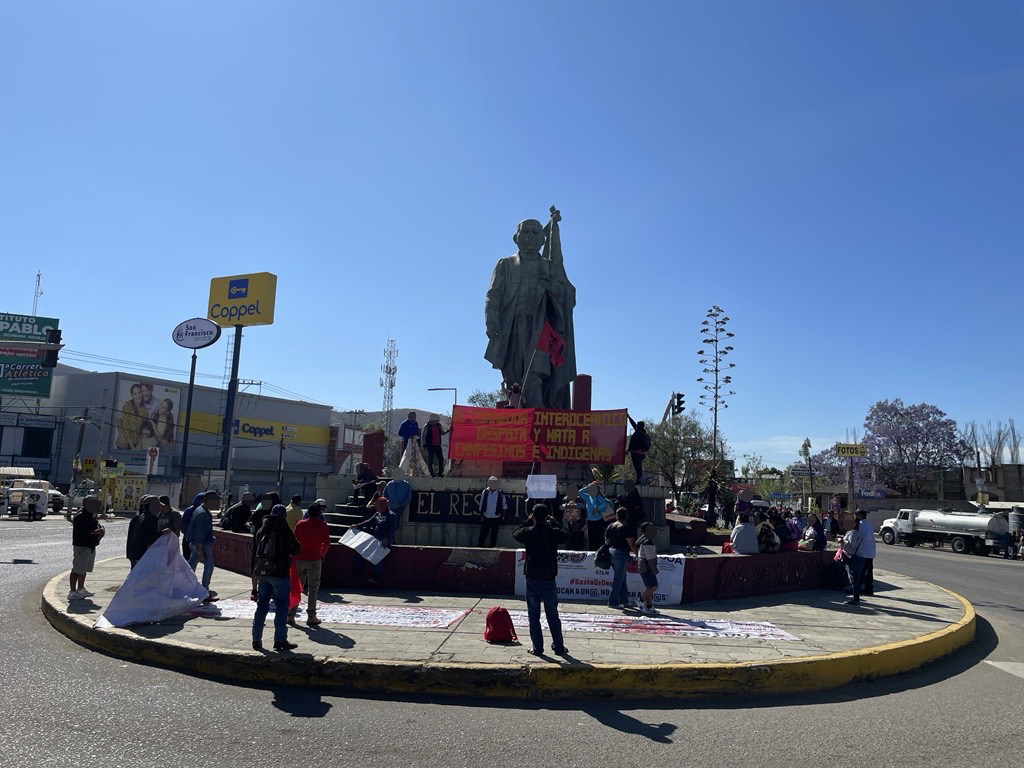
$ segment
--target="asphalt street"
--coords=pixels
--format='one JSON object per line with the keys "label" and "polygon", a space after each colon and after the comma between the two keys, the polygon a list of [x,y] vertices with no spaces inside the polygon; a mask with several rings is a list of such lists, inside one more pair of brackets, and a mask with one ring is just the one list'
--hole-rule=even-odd
{"label": "asphalt street", "polygon": [[[0,604],[6,648],[0,659],[0,699],[6,708],[4,728],[0,729],[0,766],[147,766],[242,768],[300,765],[419,766],[574,766],[687,763],[756,766],[1009,765],[1018,762],[1019,739],[1016,725],[1024,716],[1023,563],[927,549],[879,546],[876,566],[924,579],[961,593],[975,604],[979,615],[978,641],[966,650],[916,673],[818,694],[667,703],[652,698],[644,702],[512,703],[418,699],[389,700],[293,689],[238,686],[130,663],[82,649],[53,630],[39,612],[40,593],[47,580],[70,567],[70,525],[60,517],[36,523],[0,520]],[[99,557],[122,555],[126,522],[114,521],[101,545]]]}

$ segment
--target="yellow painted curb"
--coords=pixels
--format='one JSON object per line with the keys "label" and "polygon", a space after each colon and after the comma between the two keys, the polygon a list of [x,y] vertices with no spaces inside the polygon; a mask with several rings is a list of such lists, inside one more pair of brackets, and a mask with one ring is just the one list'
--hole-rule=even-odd
{"label": "yellow painted curb", "polygon": [[445,662],[405,662],[309,656],[269,656],[252,651],[218,650],[179,641],[162,641],[141,637],[126,629],[95,630],[91,618],[74,617],[61,608],[55,589],[68,577],[64,573],[46,584],[40,608],[52,627],[79,644],[113,656],[204,676],[256,684],[278,684],[337,688],[379,693],[414,694],[499,698],[683,698],[707,696],[805,692],[831,689],[851,682],[904,673],[941,658],[974,641],[976,618],[973,606],[962,596],[937,586],[961,602],[965,613],[958,621],[938,631],[903,641],[834,654],[759,662],[638,665],[584,664],[551,666]]}

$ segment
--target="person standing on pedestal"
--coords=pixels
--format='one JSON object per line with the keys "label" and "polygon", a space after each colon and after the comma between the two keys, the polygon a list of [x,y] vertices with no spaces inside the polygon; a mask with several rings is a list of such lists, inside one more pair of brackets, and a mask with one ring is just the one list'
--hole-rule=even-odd
{"label": "person standing on pedestal", "polygon": [[604,533],[607,524],[603,516],[609,511],[609,501],[601,494],[599,482],[595,481],[588,485],[586,489],[580,492],[580,498],[585,502],[587,513],[587,526],[588,548],[595,552],[604,542]]}
{"label": "person standing on pedestal", "polygon": [[487,486],[477,499],[481,517],[481,525],[477,546],[481,548],[485,547],[485,540],[489,537],[488,548],[495,548],[501,523],[508,510],[507,496],[499,489],[499,481],[497,477],[492,476],[488,479]]}
{"label": "person standing on pedestal", "polygon": [[409,440],[414,438],[418,439],[420,435],[420,429],[417,420],[417,414],[413,411],[409,411],[407,420],[400,425],[398,435],[402,440],[402,454],[404,454]]}
{"label": "person standing on pedestal", "polygon": [[[442,429],[440,422],[440,417],[436,414],[431,414],[427,424],[424,428],[422,434],[422,444],[426,448],[428,469],[432,477],[443,477],[444,463],[444,457],[442,447],[442,436],[449,433],[450,429]],[[437,473],[435,476],[434,467],[435,458],[438,466]]]}
{"label": "person standing on pedestal", "polygon": [[643,476],[643,462],[645,457],[651,446],[651,441],[645,427],[645,421],[635,422],[627,413],[627,418],[634,427],[634,431],[629,440],[627,448],[634,468],[636,482],[641,483]]}

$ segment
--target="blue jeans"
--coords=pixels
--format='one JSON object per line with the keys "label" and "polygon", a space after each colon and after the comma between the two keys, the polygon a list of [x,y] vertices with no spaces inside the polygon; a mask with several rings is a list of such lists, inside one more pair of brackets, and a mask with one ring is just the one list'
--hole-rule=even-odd
{"label": "blue jeans", "polygon": [[287,642],[287,626],[290,586],[290,578],[261,576],[258,580],[257,591],[257,604],[253,622],[252,633],[254,642],[262,642],[262,636],[271,598],[275,601],[274,638],[275,644]]}
{"label": "blue jeans", "polygon": [[848,578],[850,579],[852,587],[852,598],[854,602],[859,602],[861,592],[863,571],[865,563],[865,559],[859,555],[854,555],[846,565]]}
{"label": "blue jeans", "polygon": [[564,644],[561,623],[557,611],[558,602],[556,585],[554,580],[537,580],[526,578],[526,596],[531,642],[534,650],[543,651],[543,636],[540,620],[540,609],[543,602],[546,617],[552,637],[552,648],[556,653],[564,648]]}
{"label": "blue jeans", "polygon": [[625,606],[629,604],[629,593],[626,584],[626,567],[629,556],[629,551],[610,547],[611,560],[613,572],[613,581],[608,600],[609,608],[619,604]]}
{"label": "blue jeans", "polygon": [[193,544],[189,560],[189,566],[195,571],[198,564],[201,550],[205,553],[205,560],[202,578],[202,587],[209,589],[210,582],[214,568],[213,555],[213,544]]}

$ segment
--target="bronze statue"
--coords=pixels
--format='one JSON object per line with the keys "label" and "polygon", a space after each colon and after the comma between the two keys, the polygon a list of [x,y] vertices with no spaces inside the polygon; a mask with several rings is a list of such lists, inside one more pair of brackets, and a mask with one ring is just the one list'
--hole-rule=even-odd
{"label": "bronze statue", "polygon": [[[485,302],[485,318],[488,341],[485,357],[495,369],[499,369],[505,382],[522,384],[523,407],[569,409],[571,402],[570,386],[576,375],[573,321],[576,292],[565,273],[559,235],[560,212],[552,205],[550,221],[543,229],[539,221],[528,219],[520,222],[513,239],[519,250],[515,255],[498,260],[493,271]],[[546,320],[565,343],[562,364],[553,366],[547,352],[535,350],[544,327]]]}

